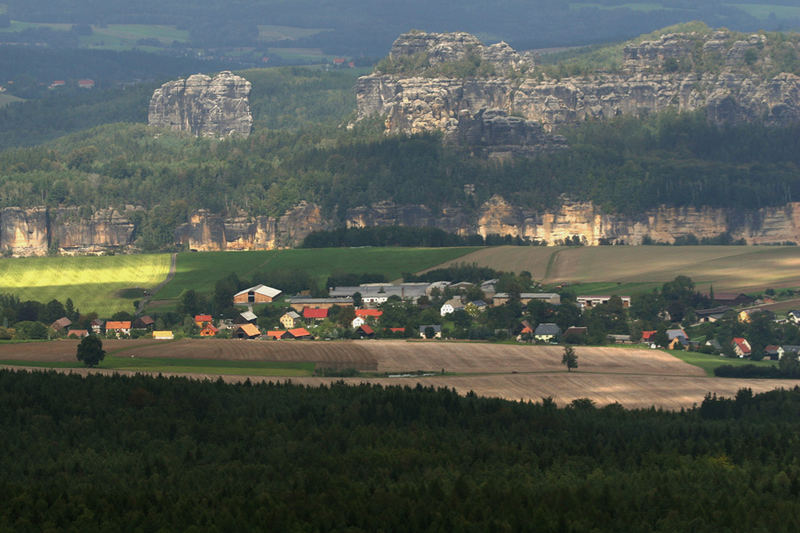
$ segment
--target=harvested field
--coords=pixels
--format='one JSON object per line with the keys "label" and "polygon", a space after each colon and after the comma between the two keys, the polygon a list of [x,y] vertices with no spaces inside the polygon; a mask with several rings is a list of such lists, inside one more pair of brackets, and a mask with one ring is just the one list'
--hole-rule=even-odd
{"label": "harvested field", "polygon": [[[605,347],[576,347],[580,365],[577,371],[566,373],[561,363],[562,348],[555,346],[537,346],[473,343],[414,342],[390,340],[329,342],[293,341],[250,341],[211,339],[188,339],[172,342],[156,342],[150,339],[104,341],[104,347],[118,358],[171,358],[193,360],[204,360],[295,363],[308,362],[327,368],[355,368],[362,371],[401,374],[419,370],[434,373],[444,370],[455,375],[435,375],[423,377],[346,378],[349,383],[371,382],[386,385],[417,385],[454,388],[462,394],[472,391],[480,395],[517,400],[536,401],[549,396],[562,405],[578,398],[591,398],[598,406],[617,402],[629,408],[657,406],[666,409],[688,408],[700,402],[707,393],[733,397],[739,388],[748,387],[758,392],[784,387],[800,386],[800,380],[749,380],[706,377],[702,369],[683,362],[667,353],[655,350]],[[0,345],[0,360],[74,362],[76,341],[54,341],[50,342]],[[279,375],[247,375],[231,367],[223,373],[204,368],[194,372],[164,369],[159,373],[214,379],[221,377],[227,381],[285,379]],[[293,377],[291,381],[317,386],[340,378]],[[112,373],[117,369],[58,369],[83,374],[90,372]]]}

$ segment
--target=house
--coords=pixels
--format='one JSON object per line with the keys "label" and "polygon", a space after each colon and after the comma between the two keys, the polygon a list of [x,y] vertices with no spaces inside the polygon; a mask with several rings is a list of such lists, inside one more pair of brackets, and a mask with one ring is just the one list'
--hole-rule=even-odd
{"label": "house", "polygon": [[746,339],[739,337],[734,337],[731,342],[734,352],[739,358],[749,357],[752,351],[749,343]]}
{"label": "house", "polygon": [[220,330],[210,323],[205,323],[205,324],[200,331],[199,335],[203,337],[211,337],[215,336]]}
{"label": "house", "polygon": [[731,308],[727,306],[717,306],[717,307],[695,311],[695,315],[700,323],[713,323],[717,321],[723,317],[725,313],[731,310]]}
{"label": "house", "polygon": [[426,334],[429,330],[432,330],[433,334],[432,338],[438,339],[442,339],[442,331],[440,325],[419,325],[419,333],[420,337],[424,339],[428,338]]}
{"label": "house", "polygon": [[369,325],[365,324],[363,324],[357,328],[357,332],[363,337],[374,337],[375,332],[374,331]]}
{"label": "house", "polygon": [[454,297],[447,301],[441,306],[439,315],[443,317],[454,312],[458,310],[464,310],[464,307],[462,303],[460,298]]}
{"label": "house", "polygon": [[355,317],[361,317],[365,319],[374,318],[378,318],[382,316],[383,312],[382,310],[374,309],[355,309]]}
{"label": "house", "polygon": [[[578,296],[576,299],[577,303],[581,310],[594,308],[599,305],[606,304],[611,300],[612,296],[605,295],[601,296]],[[629,308],[631,303],[631,296],[618,296],[622,301],[623,308]]]}
{"label": "house", "polygon": [[102,335],[105,323],[103,320],[97,319],[93,319],[90,324],[90,328],[93,334],[98,335]]}
{"label": "house", "polygon": [[351,328],[356,329],[365,324],[366,322],[365,318],[360,316],[356,316],[351,322]]}
{"label": "house", "polygon": [[722,352],[722,347],[718,340],[716,339],[712,339],[705,342],[705,346],[709,347],[716,353],[721,354]]}
{"label": "house", "polygon": [[211,315],[207,314],[199,314],[194,316],[194,321],[197,327],[202,328],[206,324],[213,324],[213,319]]}
{"label": "house", "polygon": [[653,336],[657,333],[657,330],[646,330],[641,332],[641,342],[650,344],[652,341]]}
{"label": "house", "polygon": [[352,297],[322,298],[314,298],[302,296],[295,296],[287,299],[287,301],[291,308],[298,312],[302,312],[307,307],[329,309],[335,306],[340,307],[353,307],[353,302]]}
{"label": "house", "polygon": [[328,316],[328,309],[324,308],[313,308],[307,307],[303,309],[303,318],[306,320],[312,320],[317,321],[326,319]]}
{"label": "house", "polygon": [[257,316],[251,311],[246,311],[241,313],[236,317],[234,319],[234,324],[242,324],[249,323],[253,324],[257,321]]}
{"label": "house", "polygon": [[553,323],[540,323],[534,331],[534,337],[537,341],[544,342],[554,342],[561,333],[559,326]]}
{"label": "house", "polygon": [[496,285],[499,281],[499,279],[495,278],[494,279],[486,280],[482,282],[480,287],[482,292],[488,297],[493,297],[496,292]]}
{"label": "house", "polygon": [[310,332],[304,328],[300,327],[298,328],[294,328],[287,331],[288,338],[301,339],[309,339],[312,337]]}
{"label": "house", "polygon": [[793,356],[796,358],[800,358],[800,345],[784,345],[779,348],[779,360],[784,356]]}
{"label": "house", "polygon": [[132,325],[131,321],[107,321],[105,327],[106,333],[113,332],[118,338],[122,335],[130,335]]}
{"label": "house", "polygon": [[767,345],[764,349],[764,356],[772,360],[779,360],[781,355],[781,347],[776,345]]}
{"label": "house", "polygon": [[78,80],[78,87],[84,89],[90,89],[94,88],[95,84],[94,80],[88,79],[80,79],[82,80]]}
{"label": "house", "polygon": [[287,312],[280,317],[280,321],[284,328],[288,330],[294,328],[297,322],[300,318],[299,314],[293,310]]}
{"label": "house", "polygon": [[405,327],[392,327],[387,329],[393,334],[399,334],[401,335],[405,333],[406,329]]}
{"label": "house", "polygon": [[147,314],[143,316],[138,318],[133,322],[132,328],[135,329],[153,330],[155,326],[155,320]]}
{"label": "house", "polygon": [[63,87],[67,84],[65,80],[54,80],[49,86],[48,88],[51,89],[60,88],[58,87]]}
{"label": "house", "polygon": [[87,330],[81,329],[69,329],[67,332],[67,337],[71,337],[74,336],[78,338],[82,338],[87,337],[89,336],[89,332]]}
{"label": "house", "polygon": [[685,331],[681,327],[676,329],[670,329],[666,330],[667,337],[670,344],[670,350],[674,345],[673,341],[677,339],[684,347],[688,345],[689,338]]}
{"label": "house", "polygon": [[534,331],[534,329],[530,323],[526,320],[522,320],[521,322],[522,328],[520,332],[520,335],[532,335]]}
{"label": "house", "polygon": [[257,303],[268,303],[272,302],[282,294],[280,290],[266,286],[261,283],[238,292],[233,297],[233,301],[234,305],[251,305]]}
{"label": "house", "polygon": [[268,338],[275,340],[279,340],[284,338],[284,337],[288,335],[288,332],[284,330],[271,330],[266,333]]}
{"label": "house", "polygon": [[50,328],[58,332],[67,328],[73,323],[68,317],[63,317],[51,323]]}
{"label": "house", "polygon": [[487,304],[482,300],[476,300],[465,304],[464,309],[470,316],[475,317],[482,312],[486,310]]}
{"label": "house", "polygon": [[788,320],[795,324],[800,324],[800,310],[792,310],[787,313],[787,316]]}
{"label": "house", "polygon": [[261,335],[259,328],[253,324],[247,323],[246,324],[238,324],[234,330],[233,337],[240,339],[253,339]]}
{"label": "house", "polygon": [[154,340],[174,340],[174,335],[172,331],[155,330],[151,333]]}

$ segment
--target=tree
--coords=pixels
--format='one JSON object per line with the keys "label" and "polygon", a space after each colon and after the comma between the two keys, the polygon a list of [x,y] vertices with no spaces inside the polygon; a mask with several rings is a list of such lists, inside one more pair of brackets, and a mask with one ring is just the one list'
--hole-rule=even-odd
{"label": "tree", "polygon": [[353,302],[355,307],[360,307],[362,304],[362,295],[361,293],[357,291],[352,296]]}
{"label": "tree", "polygon": [[89,367],[93,367],[103,360],[106,352],[102,348],[102,343],[101,339],[94,335],[90,335],[82,339],[77,348],[77,359]]}
{"label": "tree", "polygon": [[575,350],[572,346],[564,346],[564,352],[562,356],[562,362],[567,368],[569,373],[573,369],[578,367],[578,357]]}

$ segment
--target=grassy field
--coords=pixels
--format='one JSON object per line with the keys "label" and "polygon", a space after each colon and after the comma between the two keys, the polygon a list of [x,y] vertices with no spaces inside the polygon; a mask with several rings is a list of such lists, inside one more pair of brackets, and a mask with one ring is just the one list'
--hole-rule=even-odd
{"label": "grassy field", "polygon": [[[390,279],[397,279],[404,272],[416,272],[434,265],[455,259],[476,250],[473,248],[333,248],[329,249],[303,249],[268,251],[236,252],[181,253],[178,257],[176,275],[157,295],[158,300],[178,298],[183,290],[192,289],[204,293],[212,292],[216,281],[234,272],[242,279],[251,279],[256,272],[304,270],[321,282],[334,273],[383,273]],[[263,283],[269,285],[269,279],[263,279]]]}
{"label": "grassy field", "polygon": [[0,291],[16,294],[22,300],[32,299],[44,302],[54,299],[64,302],[70,297],[77,308],[84,312],[96,311],[102,316],[109,316],[118,310],[133,311],[132,299],[120,297],[117,293],[123,289],[135,287],[151,288],[165,279],[169,270],[170,258],[169,254],[145,254],[96,257],[56,257],[0,259]]}
{"label": "grassy field", "polygon": [[686,246],[680,247],[658,246],[544,247],[521,247],[505,246],[479,250],[459,259],[502,270],[530,271],[536,279],[552,284],[565,282],[582,285],[579,291],[586,294],[646,292],[678,275],[689,275],[700,289],[706,290],[712,283],[715,291],[759,291],[767,288],[800,287],[800,246]]}
{"label": "grassy field", "polygon": [[671,350],[664,350],[675,357],[685,362],[703,369],[708,376],[714,376],[714,369],[724,365],[737,366],[751,365],[762,366],[777,366],[778,362],[769,360],[755,361],[747,359],[743,359],[723,357],[717,355],[705,354],[694,352]]}

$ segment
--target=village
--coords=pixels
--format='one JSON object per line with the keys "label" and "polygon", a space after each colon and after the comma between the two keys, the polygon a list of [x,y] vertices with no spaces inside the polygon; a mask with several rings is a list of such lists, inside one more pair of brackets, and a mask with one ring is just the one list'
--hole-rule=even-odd
{"label": "village", "polygon": [[[229,295],[232,311],[217,316],[201,309],[176,321],[154,313],[125,320],[94,319],[77,329],[66,315],[50,324],[50,336],[81,337],[93,334],[106,338],[132,338],[151,337],[156,340],[172,340],[179,337],[228,338],[257,341],[272,341],[395,338],[576,345],[642,344],[650,348],[685,350],[738,358],[779,360],[787,353],[797,358],[800,353],[800,310],[789,311],[784,318],[757,306],[774,301],[767,295],[757,298],[739,293],[700,294],[685,275],[665,284],[660,291],[637,296],[599,295],[575,295],[573,287],[565,286],[546,292],[528,276],[502,273],[500,277],[479,281],[417,281],[397,283],[370,283],[329,287],[326,296],[316,297],[306,293],[287,295],[280,289],[257,283]],[[185,298],[202,307],[206,302],[192,293]]]}

